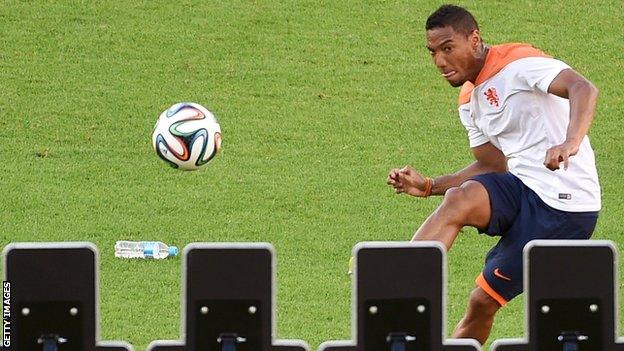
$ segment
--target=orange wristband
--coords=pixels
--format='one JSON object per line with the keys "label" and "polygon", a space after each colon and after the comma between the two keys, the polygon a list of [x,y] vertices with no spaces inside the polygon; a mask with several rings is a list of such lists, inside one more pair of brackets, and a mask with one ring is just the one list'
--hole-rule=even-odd
{"label": "orange wristband", "polygon": [[427,197],[431,196],[433,187],[433,179],[429,177],[426,177],[426,185],[425,192],[423,196],[426,197]]}

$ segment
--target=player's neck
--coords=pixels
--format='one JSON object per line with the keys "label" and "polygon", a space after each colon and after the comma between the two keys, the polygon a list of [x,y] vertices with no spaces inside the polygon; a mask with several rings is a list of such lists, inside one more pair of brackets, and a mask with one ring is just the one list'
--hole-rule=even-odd
{"label": "player's neck", "polygon": [[490,48],[487,45],[483,44],[476,54],[476,61],[475,72],[469,81],[473,83],[474,84],[481,71],[483,70]]}

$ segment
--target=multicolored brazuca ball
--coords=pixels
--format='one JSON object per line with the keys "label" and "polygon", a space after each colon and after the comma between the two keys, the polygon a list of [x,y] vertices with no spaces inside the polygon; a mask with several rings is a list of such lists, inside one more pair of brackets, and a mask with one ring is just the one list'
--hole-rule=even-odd
{"label": "multicolored brazuca ball", "polygon": [[221,129],[219,123],[211,112],[200,104],[184,102],[173,105],[161,114],[154,128],[152,139],[154,149],[159,157],[173,167],[184,170],[195,170],[208,163],[215,155],[221,146]]}

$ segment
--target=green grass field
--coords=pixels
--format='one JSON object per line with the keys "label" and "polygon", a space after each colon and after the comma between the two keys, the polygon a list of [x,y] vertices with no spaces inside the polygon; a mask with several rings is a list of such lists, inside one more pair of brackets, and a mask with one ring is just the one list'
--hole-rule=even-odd
{"label": "green grass field", "polygon": [[[268,241],[276,247],[278,260],[277,337],[305,339],[314,350],[324,340],[350,338],[350,279],[345,273],[352,247],[360,240],[409,240],[416,228],[440,202],[440,197],[424,200],[395,195],[385,182],[388,169],[409,164],[431,176],[453,172],[472,161],[467,139],[456,113],[456,91],[439,76],[425,47],[423,26],[427,16],[442,3],[430,1],[25,1],[3,0],[0,4],[0,227],[0,246],[19,241],[91,241],[99,247],[101,256],[101,339],[122,339],[143,351],[151,340],[179,338],[181,260],[129,261],[113,258],[115,240],[159,240],[182,247],[191,242],[232,241]],[[603,189],[603,210],[594,238],[614,240],[620,248],[624,237],[623,144],[621,140],[624,93],[622,86],[624,17],[619,1],[573,2],[538,1],[522,2],[482,1],[462,3],[477,16],[486,42],[494,44],[510,41],[530,42],[573,66],[602,89],[599,106],[591,133]],[[150,144],[152,127],[161,111],[178,101],[198,101],[216,113],[224,134],[223,151],[203,170],[189,173],[173,170],[157,158]],[[487,251],[496,241],[466,228],[449,254],[448,331],[459,321]],[[523,336],[523,299],[516,299],[498,315],[491,339]]]}

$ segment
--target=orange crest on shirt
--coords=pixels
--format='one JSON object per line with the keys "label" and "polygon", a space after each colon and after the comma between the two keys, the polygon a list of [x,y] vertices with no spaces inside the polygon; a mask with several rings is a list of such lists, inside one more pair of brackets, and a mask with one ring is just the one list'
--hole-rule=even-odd
{"label": "orange crest on shirt", "polygon": [[490,104],[496,107],[499,107],[499,98],[498,96],[495,88],[491,87],[492,88],[488,88],[484,94],[486,97],[486,98]]}

